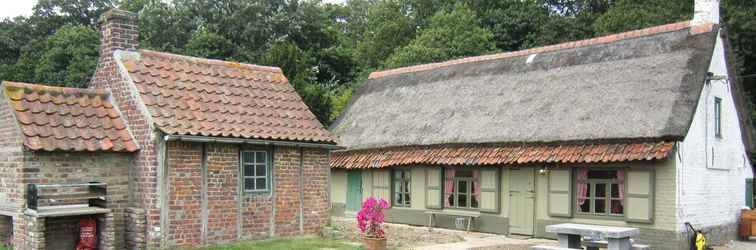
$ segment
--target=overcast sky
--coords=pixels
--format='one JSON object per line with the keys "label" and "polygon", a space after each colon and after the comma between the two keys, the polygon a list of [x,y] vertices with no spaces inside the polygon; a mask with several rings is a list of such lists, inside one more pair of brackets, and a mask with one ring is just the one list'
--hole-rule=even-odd
{"label": "overcast sky", "polygon": [[[0,19],[3,19],[7,17],[15,17],[21,15],[27,16],[32,14],[32,9],[37,0],[0,0]],[[328,3],[343,3],[347,0],[323,0],[323,2]]]}
{"label": "overcast sky", "polygon": [[0,0],[0,15],[0,19],[3,19],[7,17],[13,17],[21,15],[27,16],[32,14],[32,9],[37,0]]}

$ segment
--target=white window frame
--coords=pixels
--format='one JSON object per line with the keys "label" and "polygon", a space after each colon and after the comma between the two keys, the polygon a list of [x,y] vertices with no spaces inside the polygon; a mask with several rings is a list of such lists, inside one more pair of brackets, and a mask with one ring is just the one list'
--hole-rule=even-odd
{"label": "white window frame", "polygon": [[[268,192],[270,189],[270,152],[265,150],[242,150],[240,156],[240,172],[242,177],[241,180],[242,189],[247,193],[255,193]],[[265,187],[262,189],[257,189],[257,180],[265,180]],[[244,154],[253,154],[252,162],[245,162]],[[265,170],[265,175],[258,175],[257,172],[259,166],[262,166]],[[251,165],[253,173],[252,175],[247,175],[245,168]],[[264,162],[259,162],[257,158],[258,153],[263,153],[264,157]],[[253,181],[251,189],[246,186],[247,180],[252,179]]]}

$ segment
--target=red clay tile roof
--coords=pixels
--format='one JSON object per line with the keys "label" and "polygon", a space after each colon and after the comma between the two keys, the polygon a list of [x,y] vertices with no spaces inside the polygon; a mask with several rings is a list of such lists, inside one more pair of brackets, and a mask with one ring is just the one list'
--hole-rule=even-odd
{"label": "red clay tile roof", "polygon": [[440,62],[410,66],[373,72],[369,75],[369,79],[374,79],[386,76],[429,70],[460,64],[501,59],[555,51],[560,50],[610,43],[622,40],[636,38],[661,33],[687,29],[693,34],[708,32],[717,26],[713,23],[691,24],[691,21],[683,21],[681,22],[668,24],[614,34],[588,39],[575,41],[511,52],[469,57]]}
{"label": "red clay tile roof", "polygon": [[396,166],[419,165],[508,165],[542,163],[602,163],[644,160],[657,160],[666,158],[672,150],[674,142],[662,142],[632,143],[609,143],[601,144],[547,145],[495,146],[438,146],[408,147],[385,149],[377,149],[335,152],[332,155],[330,163],[331,168],[357,169],[368,168],[382,168]]}
{"label": "red clay tile roof", "polygon": [[311,112],[282,73],[279,68],[253,65],[197,58],[144,50],[136,52],[125,52],[121,59],[142,98],[158,129],[168,134],[231,137],[324,143],[335,144],[331,135]]}
{"label": "red clay tile roof", "polygon": [[3,85],[3,90],[9,104],[14,111],[15,117],[24,136],[24,146],[30,150],[61,151],[100,151],[133,152],[139,149],[119,113],[111,103],[108,92],[84,89],[55,87],[41,85],[11,82],[5,81]]}

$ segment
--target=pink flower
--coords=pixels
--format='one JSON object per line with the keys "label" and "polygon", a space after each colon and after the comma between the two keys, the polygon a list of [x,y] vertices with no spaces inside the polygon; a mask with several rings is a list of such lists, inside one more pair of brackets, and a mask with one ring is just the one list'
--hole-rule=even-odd
{"label": "pink flower", "polygon": [[370,197],[363,202],[361,210],[358,212],[357,217],[358,227],[363,234],[367,237],[376,238],[381,238],[385,237],[385,233],[382,227],[384,220],[384,215],[382,210],[389,207],[388,201],[381,199],[378,200],[373,197]]}

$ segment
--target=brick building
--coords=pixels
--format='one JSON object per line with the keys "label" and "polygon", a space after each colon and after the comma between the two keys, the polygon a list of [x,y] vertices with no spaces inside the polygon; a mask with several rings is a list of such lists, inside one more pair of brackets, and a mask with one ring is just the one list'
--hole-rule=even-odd
{"label": "brick building", "polygon": [[299,97],[279,68],[212,60],[138,49],[138,30],[136,16],[126,11],[112,10],[101,16],[101,58],[89,89],[50,87],[32,84],[3,82],[0,104],[0,198],[0,242],[6,242],[16,249],[71,249],[78,238],[80,218],[92,217],[98,222],[100,249],[149,249],[173,246],[188,246],[318,233],[328,218],[329,151],[336,147],[333,139]]}

